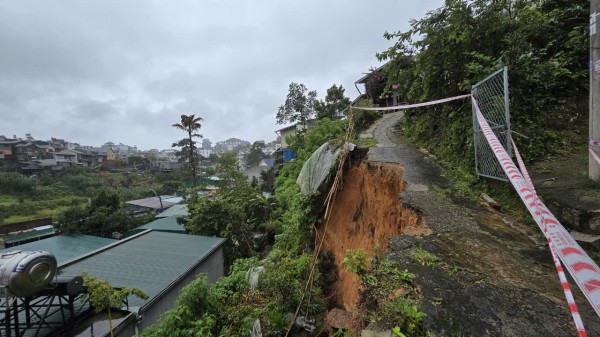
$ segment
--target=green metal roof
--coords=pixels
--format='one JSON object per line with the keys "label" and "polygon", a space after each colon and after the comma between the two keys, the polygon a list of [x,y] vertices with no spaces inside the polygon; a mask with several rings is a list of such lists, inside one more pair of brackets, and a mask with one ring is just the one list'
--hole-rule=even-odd
{"label": "green metal roof", "polygon": [[85,272],[97,278],[107,280],[113,287],[136,287],[141,289],[149,295],[149,300],[142,300],[136,297],[130,297],[129,302],[130,307],[140,307],[152,300],[181,276],[185,275],[187,271],[221,245],[226,239],[220,238],[152,231],[148,231],[131,237],[92,255],[76,261],[71,261],[65,266],[60,266],[61,275],[79,275]]}
{"label": "green metal roof", "polygon": [[181,233],[185,233],[185,229],[184,226],[177,223],[177,216],[172,216],[170,217],[162,218],[151,222],[137,228],[140,229],[151,229],[157,231],[163,231]]}
{"label": "green metal roof", "polygon": [[7,236],[3,239],[6,244],[10,244],[18,242],[25,241],[37,238],[49,236],[55,233],[54,228],[47,228],[49,229],[37,230],[33,230],[24,232],[17,234]]}
{"label": "green metal roof", "polygon": [[177,223],[177,216],[173,216],[165,218],[161,218],[131,230],[125,234],[126,238],[137,234],[149,229],[156,231],[176,233],[186,234],[184,226]]}
{"label": "green metal roof", "polygon": [[45,239],[24,244],[0,250],[0,253],[5,253],[9,251],[21,250],[22,251],[32,251],[41,250],[51,252],[56,258],[59,264],[86,254],[117,241],[113,239],[99,237],[81,234],[75,234],[73,235],[64,235],[56,236]]}
{"label": "green metal roof", "polygon": [[176,204],[156,216],[158,218],[162,218],[174,216],[176,217],[181,216],[188,216],[189,214],[188,208],[187,205],[183,204]]}

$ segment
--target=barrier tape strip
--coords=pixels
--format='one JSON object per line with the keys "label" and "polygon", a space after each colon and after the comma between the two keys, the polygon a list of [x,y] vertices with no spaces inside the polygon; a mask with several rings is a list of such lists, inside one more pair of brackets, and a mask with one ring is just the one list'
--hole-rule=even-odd
{"label": "barrier tape strip", "polygon": [[462,95],[447,98],[426,102],[406,105],[402,105],[387,107],[360,107],[352,106],[352,109],[372,111],[382,111],[397,110],[401,110],[415,108],[422,107],[439,104],[466,98],[471,97],[471,94]]}
{"label": "barrier tape strip", "polygon": [[588,149],[591,155],[598,164],[600,165],[600,159],[593,149],[595,147],[600,147],[600,140],[592,139],[590,139],[589,142],[589,147]]}
{"label": "barrier tape strip", "polygon": [[574,280],[590,303],[596,313],[600,316],[600,270],[593,260],[584,251],[567,231],[541,201],[536,201],[535,193],[516,166],[491,129],[480,110],[474,97],[472,97],[478,122],[489,144],[507,176],[539,227],[544,229],[543,232],[547,239],[551,241],[559,258],[564,264]]}
{"label": "barrier tape strip", "polygon": [[[379,108],[351,107],[354,109],[376,111],[401,110],[433,105],[470,97],[474,105],[477,119],[482,131],[502,168],[532,216],[547,239],[560,280],[576,327],[580,337],[586,336],[586,332],[563,269],[561,260],[597,314],[600,316],[600,269],[596,264],[585,252],[542,202],[538,197],[528,173],[516,146],[513,146],[521,169],[518,168],[499,141],[481,112],[474,96],[468,94],[438,100],[414,104]],[[590,140],[590,146],[600,146],[600,141]],[[590,152],[600,165],[600,159],[590,147]]]}
{"label": "barrier tape strip", "polygon": [[589,150],[590,153],[597,163],[600,165],[600,159],[596,153],[595,153],[594,149],[590,146],[588,150]]}
{"label": "barrier tape strip", "polygon": [[[556,252],[556,249],[551,239],[548,237],[548,243],[559,278],[574,322],[580,337],[586,337],[587,335],[583,322],[579,313],[578,308],[572,293],[561,263]],[[513,140],[511,140],[516,158],[521,172],[535,196],[534,197],[539,208],[541,202],[538,196],[532,181],[530,177],[517,147]],[[546,228],[539,228],[544,232],[548,229]]]}

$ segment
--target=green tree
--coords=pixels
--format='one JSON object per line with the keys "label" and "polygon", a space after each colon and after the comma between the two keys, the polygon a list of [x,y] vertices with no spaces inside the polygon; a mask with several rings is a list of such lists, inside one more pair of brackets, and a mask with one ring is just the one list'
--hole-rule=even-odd
{"label": "green tree", "polygon": [[249,153],[247,157],[247,164],[250,166],[257,166],[260,162],[265,156],[264,151],[263,153],[264,146],[264,142],[254,142],[251,147]]}
{"label": "green tree", "polygon": [[306,121],[312,117],[315,113],[314,106],[317,94],[316,91],[310,91],[307,93],[308,90],[305,85],[292,82],[289,86],[289,90],[284,104],[279,107],[276,117],[277,124],[282,124],[298,122],[306,127]]}
{"label": "green tree", "polygon": [[85,206],[72,206],[59,215],[58,220],[60,225],[58,228],[60,233],[65,234],[72,234],[76,233],[93,235],[104,237],[111,237],[114,235],[121,235],[130,230],[151,221],[154,216],[153,213],[143,216],[135,216],[128,214],[120,200],[119,195],[115,192],[102,190],[91,201],[89,205]]}
{"label": "green tree", "polygon": [[108,281],[97,279],[85,273],[82,276],[87,289],[87,291],[84,295],[89,301],[96,313],[107,311],[109,320],[110,332],[110,336],[113,337],[113,330],[111,312],[113,308],[118,310],[122,308],[124,299],[132,295],[133,295],[145,300],[149,297],[145,292],[138,288],[126,288],[116,289],[112,287]]}
{"label": "green tree", "polygon": [[239,161],[237,157],[234,153],[230,152],[225,152],[217,159],[216,168],[216,173],[221,179],[221,187],[226,189],[235,187],[237,185],[246,181],[245,176],[239,170],[240,166]]}
{"label": "green tree", "polygon": [[171,125],[176,128],[184,131],[187,133],[187,137],[173,144],[173,147],[179,147],[187,149],[187,156],[192,178],[192,186],[196,186],[197,177],[196,173],[198,161],[198,155],[196,152],[196,142],[193,138],[202,138],[203,136],[197,132],[201,129],[201,122],[203,119],[192,114],[193,115],[181,115],[181,122]]}
{"label": "green tree", "polygon": [[194,198],[189,206],[190,212],[189,220],[182,220],[187,231],[191,234],[223,237],[228,239],[224,249],[227,263],[232,263],[235,259],[255,255],[257,248],[254,243],[254,233],[262,231],[263,224],[268,220],[271,210],[270,201],[261,194],[256,188],[252,187],[246,178],[239,170],[237,157],[231,153],[224,153],[218,160],[218,174],[221,179],[221,187],[214,197],[208,198]]}
{"label": "green tree", "polygon": [[318,120],[326,117],[332,119],[337,118],[342,116],[343,111],[349,107],[351,103],[350,99],[344,95],[345,90],[341,84],[339,87],[334,84],[328,89],[327,88],[327,93],[324,101],[320,100],[314,102],[314,107]]}
{"label": "green tree", "polygon": [[[581,0],[569,1],[560,0],[538,1],[447,0],[442,8],[430,12],[423,18],[411,21],[411,29],[403,32],[385,33],[384,37],[394,42],[391,47],[377,55],[378,59],[389,61],[385,69],[387,73],[386,91],[394,88],[403,95],[406,102],[418,102],[452,96],[470,91],[471,86],[502,66],[508,65],[511,114],[511,123],[514,129],[531,138],[520,146],[525,158],[533,160],[572,149],[573,145],[586,142],[585,137],[578,136],[586,132],[576,132],[586,125],[588,85],[588,48],[589,2]],[[468,101],[459,101],[437,106],[406,111],[405,133],[420,145],[428,148],[443,159],[472,166],[471,107]],[[412,41],[415,36],[421,37],[418,41]]]}

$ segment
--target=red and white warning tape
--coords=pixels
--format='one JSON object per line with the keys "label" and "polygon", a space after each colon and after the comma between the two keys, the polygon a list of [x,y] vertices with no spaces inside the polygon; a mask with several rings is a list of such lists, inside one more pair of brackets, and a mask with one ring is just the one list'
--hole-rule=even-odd
{"label": "red and white warning tape", "polygon": [[[600,316],[600,269],[578,244],[575,240],[553,215],[539,198],[537,194],[516,146],[514,148],[520,168],[519,170],[515,164],[501,144],[481,112],[475,99],[472,95],[468,94],[423,103],[377,108],[351,107],[355,109],[377,111],[400,110],[428,106],[470,97],[474,105],[477,119],[483,133],[492,149],[502,168],[541,230],[547,239],[562,286],[577,329],[580,336],[586,336],[586,332],[561,263],[563,263],[597,314]],[[600,141],[590,139],[590,152],[600,165],[600,159],[591,147],[600,147]]]}
{"label": "red and white warning tape", "polygon": [[[579,313],[578,308],[572,293],[561,263],[551,238],[546,235],[547,227],[543,228],[539,228],[545,233],[557,272],[574,321],[577,330],[580,337],[584,337],[587,336],[583,322]],[[516,145],[513,140],[511,140],[520,171],[527,182],[531,190],[534,194],[535,201],[538,207],[541,207],[541,202],[538,196],[532,181],[530,177]]]}
{"label": "red and white warning tape", "polygon": [[598,164],[600,165],[600,159],[598,155],[596,153],[594,149],[600,147],[600,141],[595,139],[590,139],[589,142],[589,149],[588,147],[589,152]]}
{"label": "red and white warning tape", "polygon": [[[550,243],[551,242],[554,250],[586,297],[598,315],[600,315],[600,269],[539,199],[514,163],[495,135],[478,107],[476,99],[472,97],[478,122],[485,136],[501,166],[522,200]],[[577,308],[569,303],[570,308],[575,317],[578,316]],[[576,319],[575,324],[579,327],[580,323]],[[558,271],[563,269],[557,266]]]}
{"label": "red and white warning tape", "polygon": [[352,106],[352,109],[372,111],[379,111],[400,110],[409,109],[434,105],[448,102],[461,99],[467,98],[471,96],[472,94],[462,95],[426,102],[407,105],[402,105],[386,107],[358,107]]}
{"label": "red and white warning tape", "polygon": [[590,146],[588,150],[589,150],[590,153],[597,163],[600,165],[600,159],[596,153],[595,152],[592,146]]}

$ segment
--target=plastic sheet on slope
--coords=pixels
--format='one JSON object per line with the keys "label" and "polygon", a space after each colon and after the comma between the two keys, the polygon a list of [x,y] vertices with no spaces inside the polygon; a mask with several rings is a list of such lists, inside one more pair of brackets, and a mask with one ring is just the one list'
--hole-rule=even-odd
{"label": "plastic sheet on slope", "polygon": [[344,149],[348,149],[350,151],[354,150],[355,145],[350,143],[345,143],[341,145],[333,145],[332,142],[327,142],[317,149],[304,164],[296,182],[300,187],[302,193],[309,196],[314,194],[329,175],[334,167],[336,167],[337,160]]}

